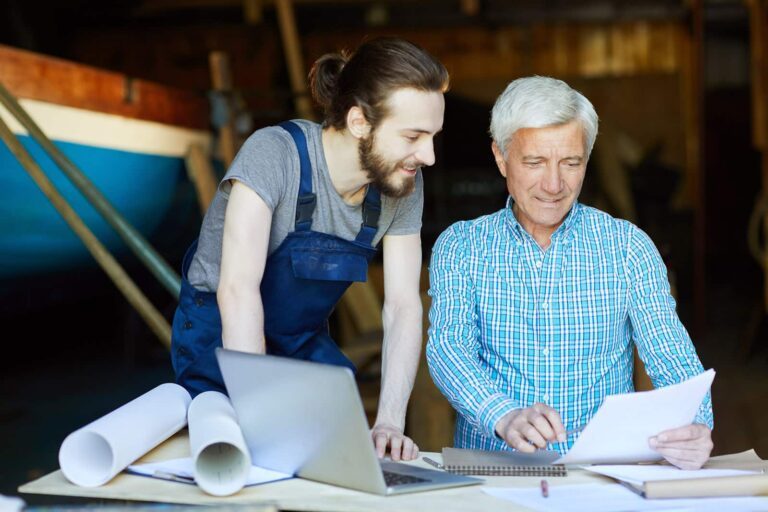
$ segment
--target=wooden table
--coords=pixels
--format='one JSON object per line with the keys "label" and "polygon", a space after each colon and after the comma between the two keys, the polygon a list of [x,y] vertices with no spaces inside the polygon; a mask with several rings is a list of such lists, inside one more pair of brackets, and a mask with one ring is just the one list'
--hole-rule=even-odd
{"label": "wooden table", "polygon": [[[386,497],[361,492],[301,479],[294,479],[248,487],[229,497],[216,497],[206,494],[198,486],[121,473],[104,486],[92,488],[80,487],[69,482],[59,470],[19,487],[20,493],[88,498],[204,505],[271,505],[281,509],[304,511],[414,511],[423,512],[438,511],[485,512],[489,510],[524,511],[530,509],[486,495],[480,485]],[[140,463],[189,456],[188,438],[185,432],[170,439],[142,458]],[[578,469],[570,470],[568,477],[548,478],[550,488],[562,485],[585,483],[610,483],[608,479]],[[495,487],[535,487],[540,485],[541,477],[487,477],[484,485]],[[436,460],[441,460],[440,454],[423,453]],[[430,467],[420,459],[411,464]]]}

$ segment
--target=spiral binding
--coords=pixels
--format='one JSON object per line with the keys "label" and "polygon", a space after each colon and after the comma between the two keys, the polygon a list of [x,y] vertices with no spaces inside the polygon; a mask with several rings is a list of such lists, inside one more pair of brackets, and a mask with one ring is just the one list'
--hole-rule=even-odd
{"label": "spiral binding", "polygon": [[545,466],[486,466],[464,465],[442,466],[445,471],[456,474],[469,475],[494,476],[535,476],[558,477],[563,477],[567,476],[567,468],[561,464],[554,464]]}

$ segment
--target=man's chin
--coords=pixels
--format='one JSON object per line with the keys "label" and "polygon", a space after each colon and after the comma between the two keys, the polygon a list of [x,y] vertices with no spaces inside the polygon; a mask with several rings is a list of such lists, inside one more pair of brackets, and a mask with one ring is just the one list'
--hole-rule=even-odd
{"label": "man's chin", "polygon": [[415,176],[401,179],[397,185],[390,182],[393,180],[387,180],[378,186],[382,194],[388,197],[397,199],[405,197],[411,194],[415,188]]}

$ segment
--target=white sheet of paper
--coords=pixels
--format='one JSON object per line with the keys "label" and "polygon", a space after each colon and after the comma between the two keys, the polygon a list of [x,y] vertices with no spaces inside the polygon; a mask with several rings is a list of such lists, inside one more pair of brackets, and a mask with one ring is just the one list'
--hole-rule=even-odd
{"label": "white sheet of paper", "polygon": [[[189,483],[193,483],[194,475],[194,463],[192,457],[187,457],[157,462],[131,465],[127,468],[129,471],[143,475],[161,478],[167,478],[167,475],[172,475],[186,479],[190,479]],[[247,486],[287,479],[293,477],[292,475],[270,470],[256,466],[251,466],[247,475],[245,485]]]}
{"label": "white sheet of paper", "polygon": [[63,442],[59,452],[59,461],[63,474],[74,484],[87,487],[99,486],[107,482],[129,465],[185,426],[187,422],[187,409],[192,397],[178,384],[167,383],[160,385],[117,409],[70,434]]}
{"label": "white sheet of paper", "polygon": [[569,452],[555,462],[565,464],[628,463],[658,460],[662,457],[648,446],[649,438],[665,430],[684,426],[692,423],[706,393],[709,389],[715,376],[715,371],[711,369],[681,383],[650,391],[608,396],[583,431]]}
{"label": "white sheet of paper", "polygon": [[756,471],[729,469],[714,469],[682,470],[672,466],[658,465],[596,465],[583,467],[587,470],[640,486],[647,481],[674,480],[734,476],[760,473]]}
{"label": "white sheet of paper", "polygon": [[225,496],[233,494],[240,490],[246,483],[251,465],[250,454],[246,444],[234,410],[227,396],[214,390],[198,394],[190,405],[188,413],[190,450],[192,456],[195,482],[207,493],[217,496]]}
{"label": "white sheet of paper", "polygon": [[550,481],[547,499],[543,497],[539,488],[498,488],[486,487],[482,489],[485,493],[500,499],[510,501],[541,512],[602,512],[655,510],[697,512],[734,512],[764,510],[768,509],[768,497],[705,498],[695,499],[663,499],[647,500],[618,484],[585,484],[581,485],[553,486]]}

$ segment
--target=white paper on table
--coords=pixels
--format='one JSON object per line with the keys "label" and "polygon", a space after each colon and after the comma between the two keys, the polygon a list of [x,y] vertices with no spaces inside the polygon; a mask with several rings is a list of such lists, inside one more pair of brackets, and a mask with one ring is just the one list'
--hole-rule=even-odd
{"label": "white paper on table", "polygon": [[661,465],[644,465],[603,465],[585,466],[583,469],[639,486],[649,481],[675,480],[735,476],[760,473],[756,471],[729,469],[710,469],[706,468],[697,470],[682,470],[673,466]]}
{"label": "white paper on table", "polygon": [[661,499],[647,500],[618,484],[552,485],[550,480],[547,498],[542,497],[540,488],[504,488],[486,487],[482,489],[486,494],[522,505],[531,509],[544,512],[611,512],[628,510],[637,511],[653,510],[697,512],[734,512],[764,510],[768,509],[768,497],[739,497],[683,499]]}
{"label": "white paper on table", "polygon": [[661,456],[649,447],[648,440],[662,431],[691,424],[715,376],[715,371],[711,369],[681,383],[649,391],[608,396],[569,451],[554,463],[569,464],[614,463],[629,463],[660,460]]}
{"label": "white paper on table", "polygon": [[191,400],[189,393],[177,384],[167,383],[160,385],[119,408],[72,433],[64,440],[59,452],[59,463],[66,478],[77,485],[89,487],[99,486],[107,482],[129,465],[185,426],[188,406]]}
{"label": "white paper on table", "polygon": [[[186,483],[194,484],[194,463],[191,457],[171,459],[165,461],[130,465],[127,470],[132,473],[164,479],[169,479]],[[247,475],[245,486],[249,486],[292,478],[292,475],[271,470],[257,466],[251,466]]]}
{"label": "white paper on table", "polygon": [[214,390],[199,394],[190,404],[188,414],[190,449],[192,456],[195,482],[206,492],[216,496],[225,496],[238,492],[246,483],[251,466],[250,454],[246,444],[234,410],[227,396]]}

